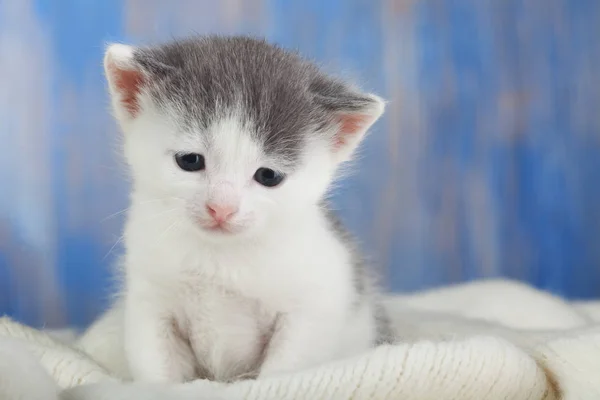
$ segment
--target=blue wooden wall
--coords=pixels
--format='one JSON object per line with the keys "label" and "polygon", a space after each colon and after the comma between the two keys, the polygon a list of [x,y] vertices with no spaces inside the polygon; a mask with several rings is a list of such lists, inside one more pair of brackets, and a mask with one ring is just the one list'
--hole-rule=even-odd
{"label": "blue wooden wall", "polygon": [[384,271],[390,289],[409,290],[488,276],[510,276],[571,297],[600,296],[600,0],[277,0],[178,1],[170,0],[0,0],[0,311],[35,325],[86,324],[106,306],[110,291],[110,267],[118,253],[122,214],[112,215],[125,208],[127,187],[115,155],[116,126],[109,116],[101,66],[104,44],[108,41],[145,43],[193,33],[255,33],[299,51],[389,99],[387,114],[366,142],[360,166],[335,197],[344,219],[362,240],[366,251]]}

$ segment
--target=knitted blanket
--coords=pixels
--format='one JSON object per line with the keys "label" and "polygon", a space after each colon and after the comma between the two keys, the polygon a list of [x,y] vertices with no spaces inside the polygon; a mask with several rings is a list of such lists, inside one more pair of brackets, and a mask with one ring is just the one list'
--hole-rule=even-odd
{"label": "knitted blanket", "polygon": [[397,344],[378,347],[372,351],[305,371],[263,379],[224,384],[200,380],[186,384],[158,385],[129,382],[121,350],[118,315],[106,315],[86,335],[73,341],[66,340],[51,332],[38,331],[5,318],[0,319],[0,400],[139,400],[268,399],[276,400],[317,399],[488,400],[504,399],[587,400],[600,399],[600,303],[571,303],[519,283],[495,280],[478,282],[401,296],[391,296],[385,300],[398,336]]}

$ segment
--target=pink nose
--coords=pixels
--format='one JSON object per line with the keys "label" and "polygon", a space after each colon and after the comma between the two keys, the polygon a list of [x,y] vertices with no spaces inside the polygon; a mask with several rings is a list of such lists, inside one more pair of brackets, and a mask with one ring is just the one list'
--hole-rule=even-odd
{"label": "pink nose", "polygon": [[207,203],[206,207],[209,214],[216,222],[220,223],[228,221],[238,210],[238,206],[227,204],[223,204]]}

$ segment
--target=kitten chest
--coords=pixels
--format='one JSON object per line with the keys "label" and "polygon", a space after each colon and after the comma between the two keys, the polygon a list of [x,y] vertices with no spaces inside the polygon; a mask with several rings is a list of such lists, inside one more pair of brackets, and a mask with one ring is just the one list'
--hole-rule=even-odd
{"label": "kitten chest", "polygon": [[192,350],[196,357],[199,377],[223,381],[255,376],[259,371],[267,347],[272,334],[275,317],[275,312],[268,312],[258,300],[246,298],[237,293],[215,286],[203,285],[188,293],[188,300],[184,302],[183,315],[179,316],[178,325],[182,327]]}

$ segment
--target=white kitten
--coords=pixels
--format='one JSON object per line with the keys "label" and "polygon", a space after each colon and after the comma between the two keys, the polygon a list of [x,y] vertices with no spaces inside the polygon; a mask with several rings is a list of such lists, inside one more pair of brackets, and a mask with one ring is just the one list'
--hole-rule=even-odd
{"label": "white kitten", "polygon": [[328,210],[323,199],[340,163],[348,160],[367,130],[383,114],[383,102],[376,96],[363,93],[320,72],[313,64],[263,41],[242,37],[201,37],[145,49],[116,44],[109,47],[104,60],[114,112],[124,134],[124,152],[134,181],[125,233],[124,284],[121,303],[124,308],[124,348],[132,376],[138,380],[180,382],[199,377],[223,381],[293,371],[366,350],[385,338],[387,321],[378,304],[375,289],[347,233]]}

